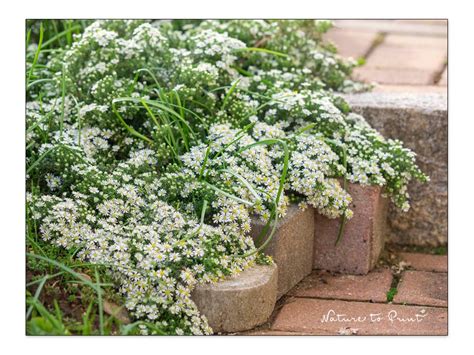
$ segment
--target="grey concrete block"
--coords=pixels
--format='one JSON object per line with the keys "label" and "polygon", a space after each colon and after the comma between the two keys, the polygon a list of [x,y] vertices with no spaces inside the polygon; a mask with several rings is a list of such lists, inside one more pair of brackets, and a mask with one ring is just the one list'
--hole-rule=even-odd
{"label": "grey concrete block", "polygon": [[272,265],[268,266],[264,265],[257,265],[246,270],[235,276],[213,284],[200,284],[193,290],[192,298],[201,313],[207,317],[209,324],[215,333],[224,332],[235,332],[248,330],[266,322],[272,313],[276,302],[277,282],[277,265]]}
{"label": "grey concrete block", "polygon": [[[277,231],[270,242],[264,250],[267,255],[270,255],[278,266],[278,285],[277,300],[285,294],[306,276],[311,273],[313,256],[314,228],[314,210],[310,208],[303,210],[299,209],[297,205],[290,205],[286,216],[278,222]],[[265,225],[264,223],[255,218],[253,221],[251,234],[255,241]]]}

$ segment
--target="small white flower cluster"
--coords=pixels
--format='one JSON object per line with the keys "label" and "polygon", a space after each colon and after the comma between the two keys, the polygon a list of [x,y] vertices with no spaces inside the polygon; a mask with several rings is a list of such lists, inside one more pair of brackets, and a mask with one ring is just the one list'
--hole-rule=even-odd
{"label": "small white flower cluster", "polygon": [[[339,157],[324,140],[325,137],[306,134],[295,134],[287,136],[283,130],[271,125],[259,122],[255,126],[253,130],[253,136],[258,139],[267,139],[276,138],[286,140],[291,147],[291,155],[289,160],[288,177],[286,181],[285,191],[294,192],[305,197],[300,206],[304,207],[309,204],[318,210],[318,212],[330,218],[337,218],[344,214],[347,218],[351,218],[353,213],[349,208],[351,197],[341,186],[338,180],[330,177],[335,176],[342,176],[346,170],[339,162]],[[280,146],[271,146],[269,154],[275,161],[276,166],[280,166],[283,152]]]}
{"label": "small white flower cluster", "polygon": [[[140,159],[137,152],[110,175],[84,165],[73,167],[78,173],[79,184],[73,194],[73,198],[65,198],[52,195],[33,196],[29,194],[28,201],[33,217],[41,221],[41,232],[43,239],[68,249],[80,249],[76,256],[82,260],[104,266],[112,272],[126,301],[125,306],[136,318],[147,319],[166,331],[179,333],[183,331],[190,334],[211,334],[211,330],[191,299],[191,292],[197,283],[215,281],[227,275],[233,275],[252,265],[254,256],[244,258],[240,257],[253,249],[252,239],[221,228],[200,223],[196,220],[184,216],[159,198],[159,181],[149,173],[132,177],[133,171],[141,166],[150,164],[150,151],[144,151]],[[53,185],[58,177],[50,176],[49,180]]]}
{"label": "small white flower cluster", "polygon": [[[222,225],[225,230],[234,233],[246,233],[250,231],[250,214],[254,213],[260,216],[263,221],[268,221],[279,191],[280,183],[279,177],[281,173],[273,164],[272,158],[264,145],[251,146],[257,143],[249,134],[237,129],[232,129],[229,124],[211,125],[207,139],[209,144],[201,144],[191,148],[190,152],[180,157],[183,164],[178,174],[185,180],[185,185],[173,188],[179,193],[179,198],[183,200],[189,199],[195,193],[210,188],[214,193],[216,197],[212,199],[211,208],[215,211],[212,218],[214,223]],[[286,213],[287,200],[282,193],[278,205],[277,215],[282,216]],[[176,172],[166,176],[167,181],[175,181]]]}

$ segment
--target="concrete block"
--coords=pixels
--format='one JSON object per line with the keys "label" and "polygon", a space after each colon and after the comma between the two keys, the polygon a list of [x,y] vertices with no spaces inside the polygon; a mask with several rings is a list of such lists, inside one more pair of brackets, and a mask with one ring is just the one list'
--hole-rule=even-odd
{"label": "concrete block", "polygon": [[[313,256],[314,228],[314,210],[310,208],[303,210],[299,209],[297,205],[291,205],[288,209],[287,215],[277,223],[277,230],[271,241],[263,251],[268,255],[270,255],[278,266],[278,285],[277,300],[285,294],[306,276],[311,273]],[[253,221],[251,234],[254,240],[258,237],[265,224],[256,218]]]}
{"label": "concrete block", "polygon": [[257,265],[246,270],[235,276],[213,284],[200,284],[193,290],[192,298],[201,313],[207,317],[209,324],[215,333],[224,332],[235,332],[249,330],[266,322],[272,314],[276,302],[277,282],[277,265]]}

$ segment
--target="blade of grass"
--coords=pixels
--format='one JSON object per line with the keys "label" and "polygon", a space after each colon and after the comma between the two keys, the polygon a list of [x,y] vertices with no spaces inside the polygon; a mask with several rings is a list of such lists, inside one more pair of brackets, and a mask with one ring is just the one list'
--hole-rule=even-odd
{"label": "blade of grass", "polygon": [[288,56],[287,54],[280,52],[267,49],[263,48],[255,47],[244,47],[246,48],[241,48],[236,50],[236,51],[240,52],[258,52],[265,53],[281,57],[287,58]]}
{"label": "blade of grass", "polygon": [[113,111],[116,115],[120,122],[128,132],[132,135],[145,141],[150,144],[153,143],[153,140],[145,136],[137,131],[132,127],[127,124],[116,108],[116,100],[112,100],[112,109]]}
{"label": "blade of grass", "polygon": [[102,293],[102,290],[100,286],[100,283],[99,274],[96,266],[95,271],[95,276],[96,282],[98,303],[99,315],[99,323],[100,335],[104,335],[104,321]]}
{"label": "blade of grass", "polygon": [[221,194],[236,201],[240,203],[242,203],[248,206],[252,206],[254,205],[252,202],[242,199],[223,190],[213,185],[206,181],[203,181],[202,183],[220,194]]}
{"label": "blade of grass", "polygon": [[33,302],[29,307],[26,314],[26,320],[28,320],[31,315],[32,312],[34,307],[34,302],[36,302],[37,301],[46,282],[50,277],[50,275],[45,275],[40,281],[38,286],[33,297]]}
{"label": "blade of grass", "polygon": [[234,81],[234,82],[227,93],[224,99],[220,109],[222,112],[225,108],[230,97],[236,88],[240,81],[240,79],[238,79]]}
{"label": "blade of grass", "polygon": [[38,45],[30,70],[28,74],[27,81],[27,85],[26,85],[28,88],[28,85],[32,76],[40,54],[43,40],[44,31],[43,27],[43,23],[41,23],[40,26],[40,31]]}
{"label": "blade of grass", "polygon": [[58,40],[63,37],[66,36],[70,35],[72,31],[78,30],[82,28],[82,26],[78,25],[77,25],[70,27],[63,31],[58,33],[43,43],[42,47],[44,48],[48,46],[54,42],[54,41]]}

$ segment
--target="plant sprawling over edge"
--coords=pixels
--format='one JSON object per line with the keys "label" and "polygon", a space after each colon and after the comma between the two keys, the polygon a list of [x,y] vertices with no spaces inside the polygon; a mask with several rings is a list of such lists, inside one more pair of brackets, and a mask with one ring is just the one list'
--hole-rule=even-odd
{"label": "plant sprawling over edge", "polygon": [[404,210],[409,209],[407,187],[411,179],[428,180],[415,164],[415,155],[398,141],[384,138],[368,125],[362,117],[351,112],[347,104],[334,92],[362,90],[367,87],[349,79],[356,62],[338,57],[333,47],[323,42],[321,36],[331,25],[326,21],[277,21],[243,20],[211,21],[129,21],[105,20],[69,26],[62,32],[44,41],[45,27],[34,24],[28,33],[26,130],[28,231],[34,230],[34,244],[46,242],[72,251],[76,260],[105,268],[134,318],[141,321],[141,333],[210,334],[211,330],[191,299],[192,288],[199,282],[212,282],[269,259],[261,257],[250,236],[251,216],[256,215],[268,224],[284,216],[289,202],[299,202],[302,209],[309,205],[330,218],[351,218],[350,196],[339,183],[341,179],[356,183],[381,185],[397,206]]}

